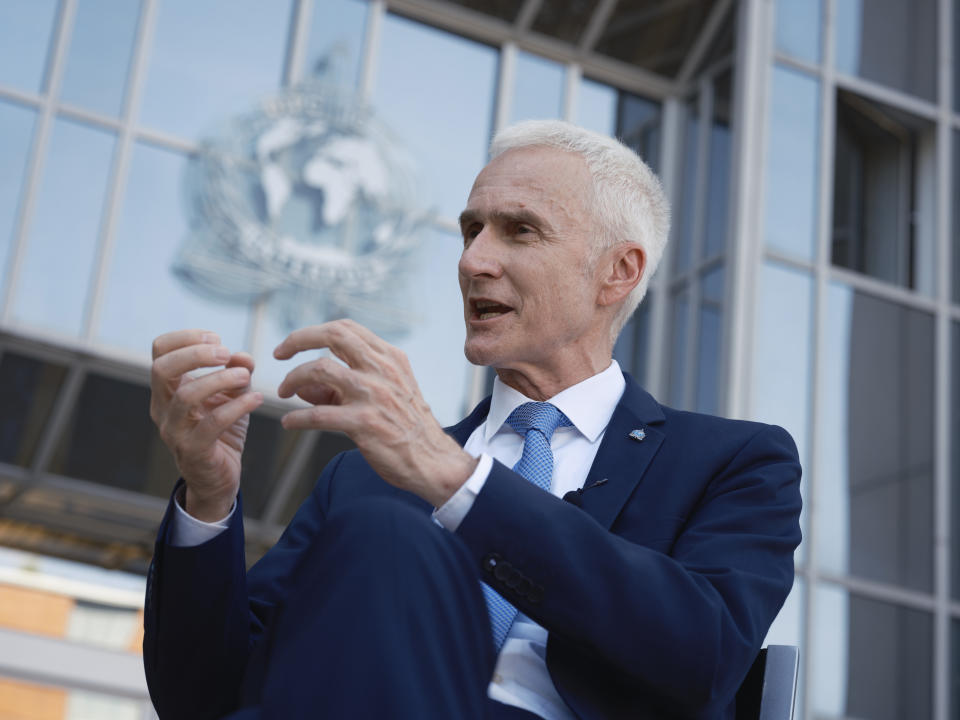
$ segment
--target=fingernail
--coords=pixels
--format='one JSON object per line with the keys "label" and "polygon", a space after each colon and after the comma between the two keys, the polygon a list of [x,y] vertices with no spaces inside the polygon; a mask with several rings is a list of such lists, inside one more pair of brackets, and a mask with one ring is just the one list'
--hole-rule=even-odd
{"label": "fingernail", "polygon": [[210,344],[216,344],[220,342],[220,339],[218,335],[214,333],[204,333],[201,338],[201,343]]}
{"label": "fingernail", "polygon": [[245,368],[231,368],[231,376],[237,379],[243,379],[247,377],[247,372]]}
{"label": "fingernail", "polygon": [[215,350],[215,359],[224,361],[229,360],[231,354],[228,348],[221,346]]}

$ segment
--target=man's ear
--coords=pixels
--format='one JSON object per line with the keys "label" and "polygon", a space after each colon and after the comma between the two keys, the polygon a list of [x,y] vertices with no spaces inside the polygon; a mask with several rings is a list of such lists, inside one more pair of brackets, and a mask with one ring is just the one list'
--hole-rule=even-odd
{"label": "man's ear", "polygon": [[626,243],[614,247],[607,251],[606,256],[601,260],[604,273],[602,277],[597,300],[600,306],[609,306],[621,302],[639,283],[645,271],[646,263],[645,252],[638,243]]}

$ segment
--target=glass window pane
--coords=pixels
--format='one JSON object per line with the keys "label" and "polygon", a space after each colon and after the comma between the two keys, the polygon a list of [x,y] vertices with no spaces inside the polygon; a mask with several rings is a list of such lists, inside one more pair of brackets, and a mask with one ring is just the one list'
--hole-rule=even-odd
{"label": "glass window pane", "polygon": [[139,3],[126,0],[83,0],[78,3],[61,92],[61,100],[66,103],[78,105],[90,110],[116,116],[121,110],[139,12]]}
{"label": "glass window pane", "polygon": [[[760,289],[753,347],[751,402],[750,417],[760,421],[780,425],[789,431],[797,445],[801,464],[807,468],[809,442],[808,437],[811,395],[812,349],[812,317],[814,282],[811,274],[771,262],[763,264],[760,276]],[[808,474],[805,470],[801,482],[801,495],[808,501]],[[805,502],[802,510],[801,527],[805,529],[809,502]],[[802,543],[798,551],[798,561],[805,557],[806,543]]]}
{"label": "glass window pane", "polygon": [[229,303],[202,294],[192,285],[188,286],[175,272],[182,244],[191,231],[190,208],[183,185],[187,159],[178,153],[158,149],[150,145],[136,144],[133,149],[121,216],[119,221],[96,334],[98,342],[144,355],[149,353],[153,338],[162,333],[188,327],[203,327],[218,333],[225,345],[233,349],[242,349],[249,315],[249,305],[244,302]]}
{"label": "glass window pane", "polygon": [[363,0],[327,0],[313,4],[309,36],[301,75],[303,79],[326,77],[337,85],[348,88],[355,87],[359,79],[361,56],[363,48],[366,22],[369,4]]}
{"label": "glass window pane", "polygon": [[937,0],[836,0],[834,12],[836,29],[836,66],[838,71],[868,79],[934,102],[937,97],[936,84],[937,36]]}
{"label": "glass window pane", "polygon": [[684,409],[687,401],[685,389],[686,383],[687,365],[689,361],[687,350],[688,307],[689,303],[687,293],[685,289],[674,295],[672,303],[671,334],[671,355],[669,365],[669,397],[668,402],[671,406]]}
{"label": "glass window pane", "polygon": [[816,540],[824,570],[839,574],[848,574],[928,592],[933,589],[933,491],[934,323],[931,315],[879,299],[839,284],[832,284],[828,296],[824,367],[816,426],[820,445],[817,505],[820,519]]}
{"label": "glass window pane", "polygon": [[48,45],[51,39],[58,4],[57,0],[6,0],[0,4],[0,85],[6,85],[29,92],[41,92],[48,53]]}
{"label": "glass window pane", "polygon": [[0,290],[5,284],[7,265],[14,238],[17,216],[25,178],[26,167],[32,140],[36,113],[21,106],[0,101],[0,157],[4,158],[0,165]]}
{"label": "glass window pane", "polygon": [[564,66],[560,64],[519,50],[516,55],[514,85],[511,109],[510,122],[516,122],[529,119],[552,119],[561,117],[563,109]]}
{"label": "glass window pane", "polygon": [[209,0],[205,2],[190,0],[166,0],[159,5],[140,118],[145,125],[193,140],[213,131],[232,115],[250,109],[253,103],[280,87],[290,20],[291,0],[264,3],[257,0]]}
{"label": "glass window pane", "polygon": [[387,13],[384,22],[374,99],[384,121],[398,136],[400,145],[409,151],[417,164],[421,176],[424,201],[445,217],[455,219],[464,206],[475,176],[486,162],[490,137],[497,66],[497,52],[491,48]]}
{"label": "glass window pane", "polygon": [[126,490],[162,497],[168,497],[179,474],[171,454],[161,440],[149,416],[149,389],[143,386],[91,373],[85,380],[64,432],[58,440],[49,469],[53,473]]}
{"label": "glass window pane", "polygon": [[820,63],[821,20],[822,6],[821,0],[776,0],[776,50],[811,63]]}
{"label": "glass window pane", "polygon": [[660,104],[642,97],[620,91],[617,112],[616,136],[625,144],[636,152],[655,172],[659,169],[661,117],[661,109]]}
{"label": "glass window pane", "polygon": [[29,467],[53,406],[66,375],[66,367],[27,357],[7,351],[0,358],[0,462],[12,463],[24,467]]}
{"label": "glass window pane", "polygon": [[705,302],[701,304],[699,322],[697,382],[695,408],[697,412],[712,414],[719,412],[719,397],[718,390],[720,363],[720,351],[722,327],[722,313],[720,308],[714,304]]}
{"label": "glass window pane", "polygon": [[933,621],[929,613],[851,594],[839,588],[824,585],[817,590],[815,598],[817,623],[814,627],[814,656],[809,666],[811,670],[813,708],[816,713],[832,717],[867,718],[871,720],[922,720],[932,717],[932,689]]}
{"label": "glass window pane", "polygon": [[64,120],[57,120],[54,125],[40,189],[13,305],[14,316],[17,321],[70,334],[80,333],[98,239],[101,218],[115,137],[109,133]]}
{"label": "glass window pane", "polygon": [[769,248],[810,261],[814,259],[816,245],[819,135],[819,80],[777,65],[773,71],[772,78],[765,189],[765,240]]}
{"label": "glass window pane", "polygon": [[951,712],[950,717],[956,718],[960,713],[960,620],[952,619],[950,623],[951,631],[951,648],[950,655],[951,659],[950,678],[951,706]]}
{"label": "glass window pane", "polygon": [[[960,305],[960,132],[954,131],[953,136],[953,194],[954,200],[952,204],[953,210],[953,225],[952,262],[953,268],[952,272],[953,284],[953,302]],[[960,11],[955,14],[960,18]],[[2,218],[2,211],[0,211],[0,218]]]}
{"label": "glass window pane", "polygon": [[960,434],[960,323],[952,323],[951,365],[952,369],[951,387],[952,391],[950,436],[954,440],[950,443],[952,456],[951,460],[952,468],[951,500],[953,506],[951,539],[952,544],[951,551],[952,570],[951,574],[953,598],[960,601],[960,442],[955,441]]}
{"label": "glass window pane", "polygon": [[610,86],[584,78],[581,81],[577,97],[577,110],[576,125],[607,135],[612,135],[616,132],[617,106],[617,90]]}
{"label": "glass window pane", "polygon": [[936,178],[935,126],[931,122],[842,91],[838,93],[834,183],[832,258],[834,264],[931,295],[935,285],[935,216]]}
{"label": "glass window pane", "polygon": [[732,137],[730,123],[730,91],[731,73],[725,72],[715,83],[713,119],[710,129],[710,142],[704,235],[703,259],[708,259],[724,253],[726,246],[730,200],[731,144]]}
{"label": "glass window pane", "polygon": [[651,309],[652,305],[656,300],[654,295],[648,293],[626,324],[618,337],[614,348],[613,355],[624,372],[630,373],[635,380],[641,384],[647,384],[647,370],[649,351],[649,338]]}
{"label": "glass window pane", "polygon": [[292,490],[278,519],[279,525],[287,525],[297,510],[313,489],[324,468],[337,454],[353,449],[354,445],[347,436],[340,433],[330,432],[320,432],[318,436],[311,456]]}
{"label": "glass window pane", "polygon": [[243,496],[243,508],[245,516],[259,518],[265,509],[269,498],[284,467],[301,435],[300,431],[290,431],[284,430],[278,419],[257,413],[251,415],[245,448],[242,458],[241,489]]}
{"label": "glass window pane", "polygon": [[675,213],[676,220],[672,230],[674,259],[673,268],[674,274],[680,274],[689,268],[692,259],[695,222],[697,175],[699,148],[698,149],[699,122],[695,105],[691,104],[688,108],[684,142],[681,187],[681,196],[679,204],[679,213]]}

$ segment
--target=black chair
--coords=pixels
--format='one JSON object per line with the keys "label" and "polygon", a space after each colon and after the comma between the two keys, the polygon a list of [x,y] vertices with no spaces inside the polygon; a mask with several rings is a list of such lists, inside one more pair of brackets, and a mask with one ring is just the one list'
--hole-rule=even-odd
{"label": "black chair", "polygon": [[799,651],[796,646],[780,645],[772,645],[762,649],[747,675],[736,696],[736,720],[793,720],[799,663]]}

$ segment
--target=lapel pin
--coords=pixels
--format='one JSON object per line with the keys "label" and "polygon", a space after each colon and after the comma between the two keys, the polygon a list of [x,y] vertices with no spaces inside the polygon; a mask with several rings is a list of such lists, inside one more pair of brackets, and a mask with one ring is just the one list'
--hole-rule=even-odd
{"label": "lapel pin", "polygon": [[641,442],[645,439],[646,435],[645,431],[642,429],[634,429],[629,433],[629,437],[639,442]]}

